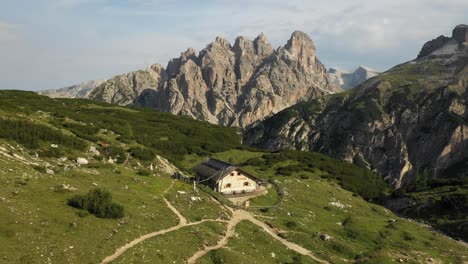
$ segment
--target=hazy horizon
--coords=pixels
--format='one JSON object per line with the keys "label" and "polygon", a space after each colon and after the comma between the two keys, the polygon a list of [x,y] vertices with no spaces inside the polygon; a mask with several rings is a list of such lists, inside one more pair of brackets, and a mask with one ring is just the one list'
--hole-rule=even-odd
{"label": "hazy horizon", "polygon": [[0,89],[17,89],[32,90],[53,89],[73,85],[86,80],[107,79],[115,75],[144,68],[156,62],[165,66],[170,58],[178,57],[182,51],[192,46],[198,52],[218,36],[226,37],[232,44],[236,36],[242,35],[252,39],[264,31],[274,48],[285,44],[293,30],[302,30],[311,37],[317,48],[317,56],[328,68],[333,67],[350,70],[362,65],[382,72],[395,65],[415,58],[424,43],[440,35],[450,36],[453,28],[458,24],[467,23],[468,1],[417,0],[410,3],[401,0],[376,2],[367,0],[355,1],[334,0],[328,1],[290,1],[268,0],[252,1],[242,0],[234,2],[223,0],[184,1],[176,0],[122,0],[118,1],[102,0],[66,0],[32,1],[18,0],[4,3],[0,13]]}

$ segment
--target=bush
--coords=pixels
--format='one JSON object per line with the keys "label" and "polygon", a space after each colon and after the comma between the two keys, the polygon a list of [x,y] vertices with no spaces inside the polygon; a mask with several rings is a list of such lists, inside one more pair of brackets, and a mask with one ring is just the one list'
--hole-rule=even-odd
{"label": "bush", "polygon": [[85,125],[69,123],[65,123],[61,126],[69,130],[79,137],[90,141],[96,142],[100,139],[94,135],[99,132],[99,128],[91,125]]}
{"label": "bush", "polygon": [[70,206],[81,209],[86,210],[97,217],[102,218],[122,218],[124,215],[124,210],[123,206],[116,203],[112,202],[112,197],[110,193],[106,190],[97,188],[90,191],[85,195],[76,195],[70,198],[67,203]]}
{"label": "bush", "polygon": [[322,178],[333,179],[338,181],[343,188],[353,192],[368,200],[378,198],[384,194],[389,189],[383,180],[381,176],[366,169],[347,162],[331,158],[319,153],[309,152],[304,152],[292,150],[283,150],[278,152],[263,154],[261,158],[252,158],[246,161],[243,165],[249,165],[264,170],[271,168],[280,162],[293,161],[296,163],[279,167],[276,170],[276,175],[291,176],[295,174],[304,175],[298,173],[305,172],[313,172],[318,169],[326,173],[321,175]]}
{"label": "bush", "polygon": [[126,158],[126,153],[124,149],[120,147],[116,146],[111,146],[104,148],[103,151],[106,155],[112,158],[116,158],[117,159],[116,163],[119,164],[121,164],[125,162]]}
{"label": "bush", "polygon": [[140,148],[136,147],[131,149],[130,150],[131,155],[136,158],[145,161],[151,161],[154,159],[155,155],[153,151],[149,149],[144,148]]}
{"label": "bush", "polygon": [[63,155],[62,151],[57,148],[48,148],[44,150],[39,152],[38,154],[40,157],[53,158],[58,158],[62,156]]}
{"label": "bush", "polygon": [[[0,118],[0,138],[11,139],[29,148],[34,149],[40,147],[42,141],[63,145],[73,149],[83,150],[87,147],[83,138],[93,142],[102,141],[98,132],[102,131],[108,135],[115,135],[119,141],[128,144],[139,143],[146,149],[163,156],[176,165],[182,167],[180,162],[185,154],[192,153],[208,156],[214,152],[221,152],[238,147],[243,148],[240,143],[241,139],[237,128],[223,127],[195,120],[188,117],[175,116],[169,113],[157,112],[151,109],[130,109],[81,99],[52,99],[30,92],[1,90],[0,95],[0,108],[7,116],[30,115],[39,111],[50,113],[51,119],[50,124],[73,133],[78,137],[63,135],[59,129],[26,121],[16,121],[12,119]],[[133,154],[144,159],[149,158],[147,151]],[[118,162],[125,162],[126,156],[120,155]]]}
{"label": "bush", "polygon": [[46,168],[38,165],[35,165],[33,168],[37,171],[42,173],[46,173]]}
{"label": "bush", "polygon": [[333,240],[326,244],[329,248],[338,253],[341,254],[349,256],[353,256],[355,255],[355,251],[347,245],[338,241],[334,240]]}
{"label": "bush", "polygon": [[292,229],[296,228],[297,227],[297,223],[293,221],[289,221],[285,224],[287,228]]}
{"label": "bush", "polygon": [[151,171],[144,169],[139,169],[137,172],[138,175],[143,176],[149,176],[151,175]]}
{"label": "bush", "polygon": [[295,173],[303,171],[313,172],[313,168],[312,170],[313,165],[309,164],[308,165],[301,163],[302,164],[289,165],[277,168],[276,173],[277,174],[287,176],[289,176]]}
{"label": "bush", "polygon": [[407,241],[412,241],[416,239],[417,238],[410,233],[406,231],[404,231],[403,234],[403,239]]}
{"label": "bush", "polygon": [[48,126],[36,124],[29,121],[9,119],[0,119],[0,138],[12,139],[30,149],[38,149],[41,141],[64,145],[75,149],[82,150],[86,148],[87,144],[83,141],[77,138],[71,136],[65,135],[60,131],[49,127]]}

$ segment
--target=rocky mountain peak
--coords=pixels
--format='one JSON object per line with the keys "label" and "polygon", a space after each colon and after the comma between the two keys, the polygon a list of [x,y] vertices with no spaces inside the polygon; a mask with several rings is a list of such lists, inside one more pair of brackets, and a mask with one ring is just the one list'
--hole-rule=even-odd
{"label": "rocky mountain peak", "polygon": [[452,38],[454,39],[460,44],[468,45],[468,25],[467,25],[462,24],[455,27],[452,34]]}
{"label": "rocky mountain peak", "polygon": [[188,61],[191,60],[195,62],[199,61],[198,60],[197,55],[195,49],[189,47],[186,51],[182,52],[179,58],[174,58],[169,61],[167,66],[166,69],[168,75],[170,76],[174,76],[178,74],[180,70],[180,67]]}
{"label": "rocky mountain peak", "polygon": [[265,33],[263,32],[261,32],[255,39],[254,41],[257,42],[268,42],[268,40]]}
{"label": "rocky mountain peak", "polygon": [[191,48],[188,48],[186,51],[181,53],[181,57],[180,57],[182,62],[189,61],[187,60],[191,59],[195,61],[196,61],[197,57],[197,55],[195,49]]}
{"label": "rocky mountain peak", "polygon": [[356,70],[356,72],[364,72],[373,71],[373,70],[367,67],[361,66],[359,66]]}
{"label": "rocky mountain peak", "polygon": [[231,47],[231,46],[228,40],[223,37],[219,36],[217,36],[214,43],[218,44],[227,49],[230,49]]}
{"label": "rocky mountain peak", "polygon": [[290,65],[294,65],[304,71],[309,72],[314,71],[314,67],[316,63],[315,45],[308,35],[303,32],[299,31],[294,31],[287,43],[282,50],[283,52],[283,57]]}
{"label": "rocky mountain peak", "polygon": [[161,75],[166,73],[164,67],[162,65],[158,64],[153,64],[149,66],[148,66],[146,70],[153,78],[159,78]]}
{"label": "rocky mountain peak", "polygon": [[334,68],[330,68],[328,71],[328,75],[331,82],[340,87],[346,90],[355,87],[365,81],[379,74],[380,73],[368,67],[363,66],[359,66],[358,68],[351,72],[338,69]]}
{"label": "rocky mountain peak", "polygon": [[254,123],[301,101],[316,98],[341,90],[329,81],[325,68],[316,57],[314,44],[310,38],[304,33],[298,31],[293,33],[290,39],[284,47],[274,50],[264,33],[252,40],[241,36],[237,38],[232,46],[224,37],[218,37],[198,54],[192,47],[169,61],[165,70],[160,64],[151,65],[144,71],[138,71],[113,77],[92,91],[87,98],[124,105],[134,105],[154,108],[159,111],[169,112],[228,126],[248,127]]}
{"label": "rocky mountain peak", "polygon": [[[466,43],[467,26],[462,25],[455,28],[452,38],[441,36],[426,43],[420,53],[418,59],[398,65],[379,75],[362,83],[351,91],[293,106],[257,123],[244,134],[244,144],[271,150],[289,149],[293,148],[304,151],[316,151],[343,159],[377,171],[390,183],[397,188],[414,182],[423,172],[428,178],[441,177],[454,177],[467,171],[462,165],[468,159],[467,144],[468,140],[467,111],[468,67],[468,48],[460,43]],[[329,78],[333,73],[339,81],[365,76],[335,69],[329,72]],[[361,73],[370,73],[365,67],[360,67],[354,72]]]}
{"label": "rocky mountain peak", "polygon": [[291,36],[286,45],[285,46],[286,49],[293,53],[294,52],[299,52],[303,47],[310,48],[314,50],[315,50],[315,47],[313,42],[307,34],[301,31],[294,31]]}
{"label": "rocky mountain peak", "polygon": [[249,50],[253,51],[254,49],[254,43],[250,40],[243,36],[240,36],[235,39],[234,47],[233,45],[234,50],[239,51]]}
{"label": "rocky mountain peak", "polygon": [[270,43],[269,42],[265,34],[262,32],[260,35],[255,38],[253,42],[254,44],[255,50],[257,55],[264,57],[268,56],[274,52],[274,50]]}
{"label": "rocky mountain peak", "polygon": [[458,53],[464,50],[463,45],[468,47],[468,25],[461,24],[455,27],[452,32],[452,37],[447,37],[442,35],[432,40],[425,43],[416,59],[420,59],[429,55],[440,56],[450,56]]}
{"label": "rocky mountain peak", "polygon": [[157,63],[155,64],[153,64],[147,67],[147,70],[148,72],[152,71],[159,72],[165,69],[164,68],[162,65],[161,65]]}

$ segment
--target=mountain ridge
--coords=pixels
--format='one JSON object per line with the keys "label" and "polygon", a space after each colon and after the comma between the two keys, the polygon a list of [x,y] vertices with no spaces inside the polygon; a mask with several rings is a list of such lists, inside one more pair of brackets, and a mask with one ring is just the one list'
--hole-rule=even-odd
{"label": "mountain ridge", "polygon": [[47,96],[53,98],[87,98],[94,89],[106,81],[107,80],[88,80],[75,85],[70,86],[57,89],[52,89],[37,91],[38,94]]}
{"label": "mountain ridge", "polygon": [[147,69],[114,76],[93,89],[85,98],[127,106],[127,105],[150,107],[159,111],[188,116],[198,119],[227,126],[247,127],[266,117],[298,102],[337,92],[342,90],[330,81],[326,68],[317,57],[314,43],[307,34],[295,30],[285,45],[275,50],[268,41],[266,35],[262,33],[253,40],[241,36],[237,37],[232,45],[224,38],[218,37],[198,53],[192,48],[187,49],[177,58],[170,59],[165,69],[161,64],[150,65]]}
{"label": "mountain ridge", "polygon": [[352,90],[303,103],[285,110],[261,122],[246,133],[244,142],[254,146],[274,150],[289,148],[309,151],[317,151],[361,165],[377,171],[396,188],[401,187],[415,181],[417,175],[428,175],[425,177],[439,177],[453,165],[468,159],[468,114],[467,107],[468,65],[468,27],[463,25],[455,28],[451,37],[442,45],[425,44],[420,53],[427,55],[397,66],[363,83]]}

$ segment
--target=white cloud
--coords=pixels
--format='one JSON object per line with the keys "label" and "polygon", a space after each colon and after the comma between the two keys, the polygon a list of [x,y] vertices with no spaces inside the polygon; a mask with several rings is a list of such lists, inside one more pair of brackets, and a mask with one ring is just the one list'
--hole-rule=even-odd
{"label": "white cloud", "polygon": [[[189,47],[199,50],[220,34],[232,41],[240,34],[254,39],[261,32],[265,32],[274,46],[283,45],[294,30],[302,30],[309,34],[316,44],[319,58],[328,66],[340,66],[345,69],[363,65],[382,70],[415,57],[423,43],[442,34],[449,35],[456,24],[467,23],[468,0],[383,0],[379,1],[363,0],[348,1],[344,0],[310,1],[302,0],[236,0],[199,1],[165,0],[128,0],[124,1],[102,0],[51,0],[35,9],[41,12],[20,13],[24,19],[14,18],[21,23],[21,27],[0,21],[0,57],[0,87],[37,88],[53,88],[72,84],[86,79],[107,78],[115,74],[138,69],[153,63],[165,65],[170,58],[179,56],[180,52]],[[4,16],[8,11],[0,10],[0,15]]]}

